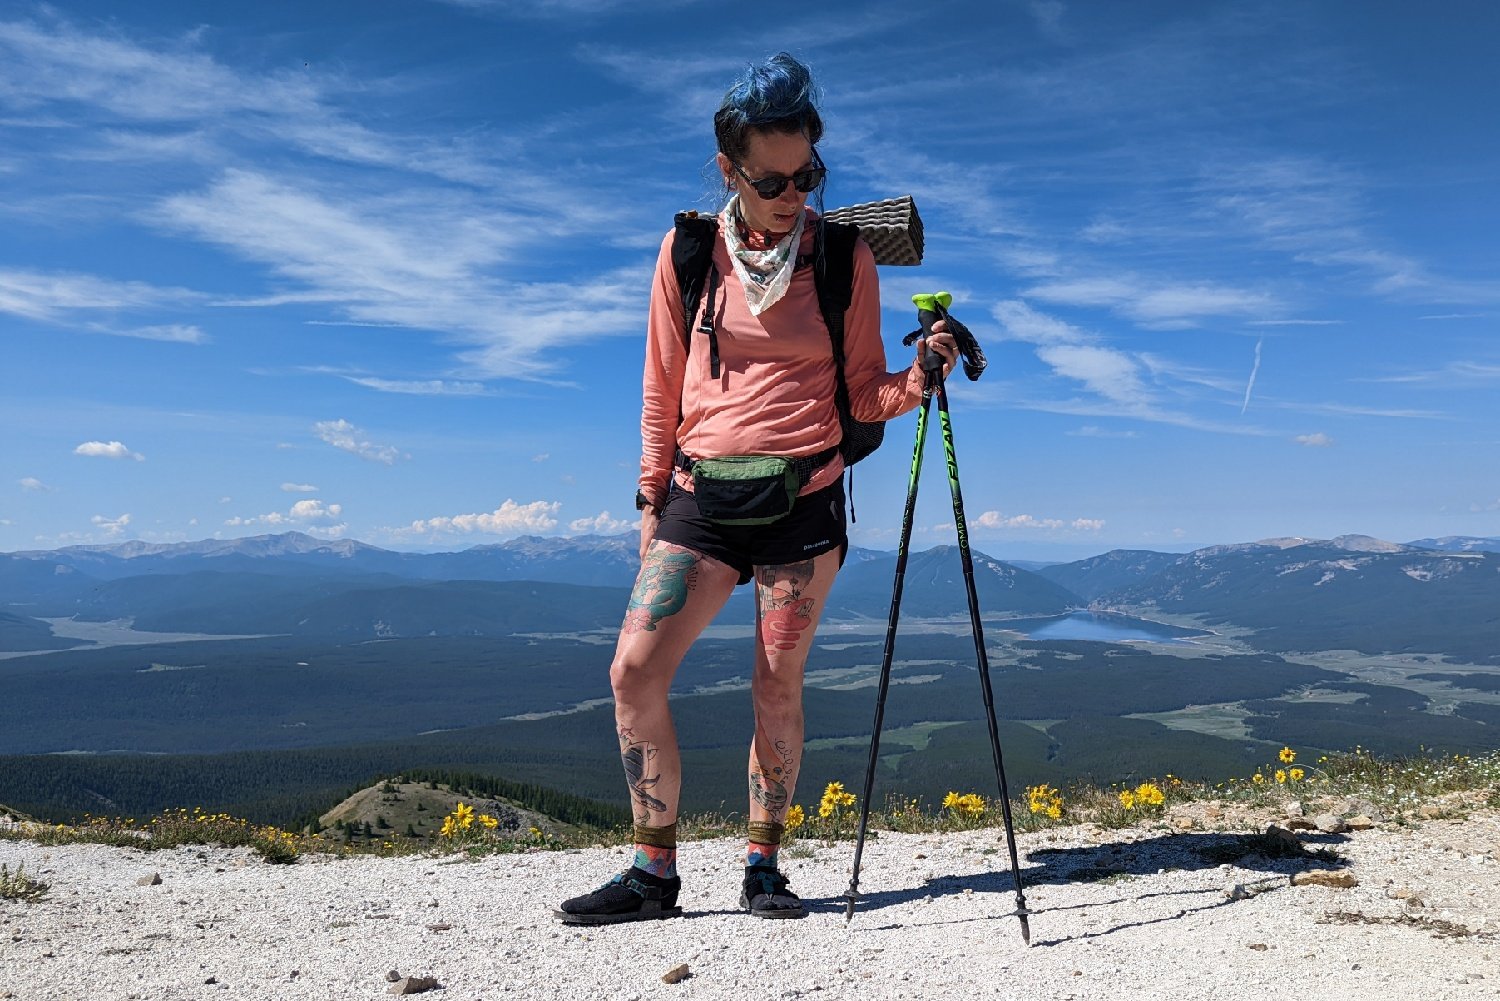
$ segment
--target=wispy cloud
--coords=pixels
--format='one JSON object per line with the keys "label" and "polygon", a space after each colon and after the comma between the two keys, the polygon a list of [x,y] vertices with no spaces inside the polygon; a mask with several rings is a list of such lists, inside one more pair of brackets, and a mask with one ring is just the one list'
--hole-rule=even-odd
{"label": "wispy cloud", "polygon": [[1246,384],[1244,397],[1241,408],[1241,416],[1247,411],[1257,376],[1260,369],[1262,358],[1263,338],[1257,340],[1254,351],[1254,356],[1252,368]]}
{"label": "wispy cloud", "polygon": [[1111,438],[1128,439],[1140,437],[1137,431],[1131,430],[1120,430],[1104,429],[1094,425],[1085,425],[1075,430],[1064,432],[1070,436],[1100,438]]}
{"label": "wispy cloud", "polygon": [[481,396],[489,394],[488,388],[481,383],[439,380],[394,380],[364,376],[344,376],[349,382],[382,392],[424,396]]}
{"label": "wispy cloud", "polygon": [[1410,372],[1387,376],[1370,377],[1360,381],[1382,383],[1400,383],[1437,385],[1453,387],[1487,385],[1500,380],[1500,364],[1463,360],[1451,362],[1441,368]]}
{"label": "wispy cloud", "polygon": [[301,484],[290,482],[283,482],[280,488],[283,492],[298,493],[307,493],[318,492],[319,488],[317,486],[309,484]]}
{"label": "wispy cloud", "polygon": [[22,489],[29,492],[49,492],[54,489],[39,479],[34,477],[25,477],[17,481]]}
{"label": "wispy cloud", "polygon": [[1319,432],[1316,433],[1297,435],[1294,440],[1298,443],[1306,447],[1327,447],[1333,445],[1333,439],[1325,433]]}
{"label": "wispy cloud", "polygon": [[364,432],[345,420],[339,419],[331,421],[322,421],[314,425],[314,431],[320,439],[328,444],[367,460],[391,465],[402,456],[401,450],[394,446],[374,443],[367,438]]}
{"label": "wispy cloud", "polygon": [[77,321],[81,316],[183,306],[202,299],[201,295],[182,288],[165,288],[138,282],[114,281],[80,273],[48,273],[0,268],[0,313],[9,313],[26,319],[60,323]]}
{"label": "wispy cloud", "polygon": [[120,441],[103,442],[99,441],[88,441],[75,446],[74,453],[80,456],[113,459],[131,459],[135,461],[144,461],[145,457],[139,453],[132,451]]}

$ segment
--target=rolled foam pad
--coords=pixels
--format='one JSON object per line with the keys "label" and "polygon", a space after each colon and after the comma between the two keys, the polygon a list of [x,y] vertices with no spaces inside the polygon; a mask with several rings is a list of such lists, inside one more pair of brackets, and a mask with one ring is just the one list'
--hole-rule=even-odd
{"label": "rolled foam pad", "polygon": [[896,198],[858,204],[829,211],[823,217],[829,220],[857,225],[863,238],[873,251],[876,263],[882,265],[913,266],[921,264],[924,248],[923,227],[913,199],[909,194]]}

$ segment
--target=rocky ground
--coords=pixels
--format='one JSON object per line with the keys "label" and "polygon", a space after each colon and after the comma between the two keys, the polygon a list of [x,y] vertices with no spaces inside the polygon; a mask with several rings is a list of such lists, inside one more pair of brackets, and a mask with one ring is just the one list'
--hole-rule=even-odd
{"label": "rocky ground", "polygon": [[[1500,815],[1481,809],[1459,818],[1397,823],[1338,816],[1281,818],[1283,830],[1251,838],[1233,833],[1233,810],[1195,803],[1151,829],[1104,830],[1083,825],[1023,835],[1021,845],[1032,944],[1021,939],[1002,835],[992,829],[940,835],[882,833],[866,847],[861,883],[865,896],[850,924],[843,911],[853,844],[801,841],[783,865],[812,910],[804,921],[757,921],[737,910],[741,844],[726,840],[688,844],[682,852],[684,918],[587,930],[562,926],[550,916],[555,902],[601,882],[628,862],[621,848],[481,857],[305,858],[294,865],[270,865],[248,850],[187,848],[150,852],[91,845],[47,847],[28,841],[0,840],[0,862],[51,885],[41,902],[0,899],[0,998],[45,1001],[61,999],[358,999],[422,989],[431,999],[557,998],[688,999],[987,997],[1039,999],[1459,999],[1500,997]],[[1338,858],[1291,854],[1290,839]]]}

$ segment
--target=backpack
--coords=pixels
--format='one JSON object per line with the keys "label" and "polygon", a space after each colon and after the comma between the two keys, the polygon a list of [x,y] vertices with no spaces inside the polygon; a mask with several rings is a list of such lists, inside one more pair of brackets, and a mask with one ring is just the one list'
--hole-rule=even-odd
{"label": "backpack", "polygon": [[[844,315],[851,304],[855,246],[860,234],[859,226],[819,219],[812,259],[818,301],[829,332],[836,373],[835,399],[843,435],[838,450],[846,466],[850,467],[878,449],[884,434],[884,422],[863,422],[852,417],[844,368]],[[699,302],[708,281],[708,300],[703,323],[698,329],[709,337],[711,374],[717,379],[719,372],[717,336],[712,320],[715,292],[718,281],[717,270],[711,267],[713,249],[718,236],[717,218],[690,211],[675,215],[672,259],[682,297],[685,325],[690,349]]]}

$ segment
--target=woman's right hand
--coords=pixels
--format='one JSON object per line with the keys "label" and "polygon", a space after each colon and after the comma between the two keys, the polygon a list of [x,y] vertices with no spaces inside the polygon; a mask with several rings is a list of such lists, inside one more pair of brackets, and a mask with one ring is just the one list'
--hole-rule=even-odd
{"label": "woman's right hand", "polygon": [[654,536],[660,519],[660,513],[655,507],[648,504],[641,509],[641,538],[639,550],[641,560],[644,564],[647,551]]}

